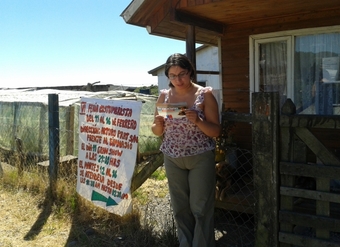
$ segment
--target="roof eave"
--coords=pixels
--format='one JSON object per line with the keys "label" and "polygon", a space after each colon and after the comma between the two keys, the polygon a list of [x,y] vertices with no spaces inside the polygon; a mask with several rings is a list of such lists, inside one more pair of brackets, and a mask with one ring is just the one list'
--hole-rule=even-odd
{"label": "roof eave", "polygon": [[132,23],[132,18],[136,13],[138,10],[146,0],[133,0],[124,10],[121,14],[120,16],[123,18],[126,23],[132,24],[136,25],[136,23]]}

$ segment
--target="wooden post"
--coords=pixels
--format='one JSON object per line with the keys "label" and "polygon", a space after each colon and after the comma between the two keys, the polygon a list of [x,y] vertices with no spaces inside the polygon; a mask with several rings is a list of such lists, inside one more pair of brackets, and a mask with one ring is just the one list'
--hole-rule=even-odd
{"label": "wooden post", "polygon": [[[303,142],[302,142],[295,137],[294,133],[291,128],[287,127],[280,127],[281,133],[281,161],[294,162],[306,162],[306,147]],[[291,116],[296,114],[296,108],[294,104],[291,99],[287,99],[282,108],[281,114]],[[280,199],[280,206],[281,210],[286,210],[293,211],[293,197],[284,195],[282,195]],[[281,177],[281,186],[294,187],[294,176],[282,174]],[[293,232],[293,225],[289,223],[280,223],[280,231],[291,233]],[[286,247],[291,246],[290,244],[281,243],[280,247]]]}
{"label": "wooden post", "polygon": [[46,105],[42,103],[41,105],[40,103],[40,110],[39,127],[39,153],[42,154],[44,153],[44,145],[46,141],[46,138],[44,138],[46,132],[45,131],[47,126],[46,125]]}
{"label": "wooden post", "polygon": [[13,130],[13,138],[11,144],[11,149],[14,150],[15,150],[14,147],[16,144],[16,140],[18,127],[18,123],[19,119],[18,121],[20,110],[20,106],[21,106],[19,102],[14,102],[14,112],[13,127],[14,125]]}
{"label": "wooden post", "polygon": [[59,150],[60,141],[59,136],[59,111],[58,94],[49,94],[48,96],[49,130],[49,167],[50,187],[50,191],[52,198],[56,198],[56,194],[57,174],[59,161],[60,157]]}
{"label": "wooden post", "polygon": [[4,173],[3,170],[1,162],[1,159],[0,162],[0,178],[2,178]]}
{"label": "wooden post", "polygon": [[16,137],[15,139],[16,141],[17,150],[17,154],[19,159],[17,160],[16,165],[19,177],[21,177],[23,174],[24,158],[23,147],[23,143],[21,139]]}
{"label": "wooden post", "polygon": [[69,106],[69,111],[67,115],[66,123],[67,135],[66,151],[66,155],[74,155],[74,118],[75,110],[74,105],[70,105],[72,106]]}
{"label": "wooden post", "polygon": [[[322,216],[329,217],[330,215],[330,202],[318,200],[316,202],[316,215],[320,215]],[[330,179],[328,178],[317,178],[316,181],[316,189],[317,191],[328,192],[330,191]],[[316,229],[316,237],[319,238],[324,239],[328,239],[330,238],[330,234],[329,230],[325,229]],[[318,159],[317,158],[317,162],[320,166],[324,164]]]}
{"label": "wooden post", "polygon": [[253,159],[254,173],[255,195],[257,199],[257,204],[255,205],[256,219],[255,246],[260,247],[267,246],[274,247],[278,247],[278,199],[279,195],[278,168],[278,152],[279,130],[279,93],[253,93],[252,100],[252,113],[253,117],[252,124],[252,141],[254,157]]}
{"label": "wooden post", "polygon": [[[186,55],[189,59],[193,65],[196,71],[196,49],[195,42],[196,44],[195,33],[195,26],[189,25],[187,26],[186,37]],[[197,78],[194,78],[195,81],[197,81]]]}

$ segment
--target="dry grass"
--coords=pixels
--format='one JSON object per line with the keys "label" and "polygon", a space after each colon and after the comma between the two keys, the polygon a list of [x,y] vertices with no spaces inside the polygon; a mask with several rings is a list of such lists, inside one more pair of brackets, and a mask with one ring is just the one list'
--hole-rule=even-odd
{"label": "dry grass", "polygon": [[59,179],[57,185],[57,195],[54,201],[49,193],[48,187],[49,183],[47,177],[35,172],[24,172],[23,176],[19,178],[16,171],[10,166],[2,164],[4,171],[0,181],[0,247],[41,246],[63,246],[67,247],[80,246],[127,246],[131,247],[138,246],[160,246],[178,246],[171,223],[162,227],[161,231],[155,231],[150,223],[150,217],[154,217],[153,221],[159,221],[159,215],[150,215],[146,212],[140,212],[136,210],[131,214],[121,217],[110,213],[98,207],[78,196],[76,192],[75,179]]}
{"label": "dry grass", "polygon": [[[41,227],[38,226],[40,224],[36,221],[43,210],[40,205],[44,199],[40,196],[34,196],[22,190],[11,191],[0,189],[0,217],[3,221],[0,225],[0,234],[1,238],[0,242],[0,246],[7,247],[13,246],[17,247],[36,246],[64,246],[67,241],[70,231],[72,225],[70,219],[65,218],[60,219],[54,215],[46,218],[46,222],[42,222]],[[36,226],[35,230],[33,226]]]}

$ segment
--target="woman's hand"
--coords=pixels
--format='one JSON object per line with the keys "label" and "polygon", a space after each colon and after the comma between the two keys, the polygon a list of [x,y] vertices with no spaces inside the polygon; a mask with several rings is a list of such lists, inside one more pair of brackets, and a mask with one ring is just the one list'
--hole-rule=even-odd
{"label": "woman's hand", "polygon": [[163,116],[159,115],[155,115],[154,120],[152,127],[152,131],[155,135],[160,136],[163,134],[164,130],[164,126],[165,120]]}
{"label": "woman's hand", "polygon": [[164,117],[160,115],[156,115],[154,119],[154,122],[157,127],[164,127],[164,121],[165,121]]}
{"label": "woman's hand", "polygon": [[204,103],[197,106],[204,112],[205,118],[206,119],[202,119],[198,116],[198,112],[191,110],[186,111],[186,114],[189,121],[193,123],[205,134],[210,137],[217,137],[220,135],[221,131],[221,127],[219,118],[218,105],[215,97],[210,90],[204,94]]}
{"label": "woman's hand", "polygon": [[194,110],[185,110],[185,114],[188,120],[193,123],[196,124],[200,121],[201,121],[201,120],[198,115],[198,112]]}

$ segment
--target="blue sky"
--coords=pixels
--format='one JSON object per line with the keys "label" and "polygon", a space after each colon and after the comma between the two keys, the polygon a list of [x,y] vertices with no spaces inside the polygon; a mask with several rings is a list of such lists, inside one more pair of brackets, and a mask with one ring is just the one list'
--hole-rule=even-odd
{"label": "blue sky", "polygon": [[13,88],[30,86],[85,85],[89,82],[101,81],[102,84],[108,84],[138,86],[157,84],[157,78],[148,74],[148,71],[164,63],[168,56],[176,52],[185,53],[185,42],[156,36],[148,34],[145,28],[134,26],[126,23],[120,15],[132,0],[0,0],[0,88],[5,87]]}

